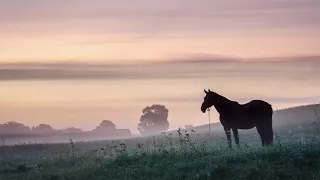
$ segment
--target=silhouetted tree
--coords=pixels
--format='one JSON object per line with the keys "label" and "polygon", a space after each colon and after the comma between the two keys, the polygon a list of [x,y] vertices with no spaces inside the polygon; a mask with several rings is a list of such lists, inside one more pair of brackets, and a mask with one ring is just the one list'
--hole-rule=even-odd
{"label": "silhouetted tree", "polygon": [[83,132],[82,129],[71,127],[61,130],[63,133],[79,133]]}
{"label": "silhouetted tree", "polygon": [[55,132],[55,131],[50,125],[46,124],[41,124],[36,127],[33,127],[32,130],[33,133],[48,134]]}
{"label": "silhouetted tree", "polygon": [[97,132],[101,133],[100,132],[114,131],[116,128],[115,124],[111,121],[109,120],[104,120],[92,131]]}
{"label": "silhouetted tree", "polygon": [[0,134],[21,134],[30,133],[30,131],[31,129],[27,126],[23,124],[22,124],[14,121],[10,121],[2,124],[0,124]]}
{"label": "silhouetted tree", "polygon": [[138,125],[138,129],[140,132],[140,133],[144,135],[152,133],[157,133],[168,130],[169,126],[168,117],[168,110],[164,105],[154,104],[155,105],[145,107],[142,111],[143,113],[140,118],[140,122]]}

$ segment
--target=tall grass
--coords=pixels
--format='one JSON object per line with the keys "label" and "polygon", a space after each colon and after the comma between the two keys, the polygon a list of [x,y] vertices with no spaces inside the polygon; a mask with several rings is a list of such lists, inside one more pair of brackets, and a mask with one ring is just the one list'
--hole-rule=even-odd
{"label": "tall grass", "polygon": [[[57,154],[44,153],[40,154],[35,153],[23,156],[14,156],[0,160],[0,179],[8,180],[13,179],[30,179],[35,180],[46,179],[80,179],[78,180],[87,179],[309,179],[320,179],[320,143],[319,138],[293,139],[289,140],[285,137],[281,137],[276,141],[274,146],[262,148],[260,141],[256,141],[249,147],[245,147],[230,149],[221,144],[214,143],[210,144],[205,140],[200,142],[201,136],[191,131],[186,131],[176,136],[169,134],[163,134],[160,136],[154,136],[142,142],[137,142],[135,147],[128,148],[125,141],[113,141],[109,143],[105,141],[101,148],[84,152],[79,150],[76,143],[71,140],[69,144],[59,144],[45,145],[54,148],[59,145],[65,152]],[[41,146],[29,145],[24,145],[33,147],[35,151],[41,150]],[[148,147],[143,145],[151,141]],[[68,145],[69,149],[63,146]]]}
{"label": "tall grass", "polygon": [[[13,146],[4,146],[5,150],[0,160],[0,180],[9,180],[13,179],[22,180],[67,180],[71,179],[84,180],[93,179],[97,180],[108,179],[144,180],[149,179],[221,179],[240,180],[251,179],[256,180],[273,179],[292,179],[315,180],[320,180],[320,136],[318,126],[320,120],[316,111],[316,131],[311,131],[314,127],[305,126],[305,128],[295,127],[277,132],[274,146],[268,147],[261,147],[260,137],[254,133],[240,133],[240,148],[229,149],[223,134],[211,134],[214,142],[210,143],[208,135],[190,130],[180,130],[176,132],[164,133],[158,136],[154,136],[121,140],[114,140],[90,142],[74,142],[71,138],[69,143],[44,144],[21,144]],[[283,133],[288,131],[292,129],[291,133]],[[312,136],[310,132],[315,132]]]}

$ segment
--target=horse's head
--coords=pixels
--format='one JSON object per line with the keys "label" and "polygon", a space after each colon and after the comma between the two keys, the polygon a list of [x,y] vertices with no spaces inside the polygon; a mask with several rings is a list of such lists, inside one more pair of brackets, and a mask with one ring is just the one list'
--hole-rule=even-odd
{"label": "horse's head", "polygon": [[201,107],[201,110],[204,114],[206,110],[213,105],[214,97],[215,97],[215,93],[213,92],[209,89],[207,90],[209,91],[204,90],[204,91],[206,95],[204,98],[204,100]]}

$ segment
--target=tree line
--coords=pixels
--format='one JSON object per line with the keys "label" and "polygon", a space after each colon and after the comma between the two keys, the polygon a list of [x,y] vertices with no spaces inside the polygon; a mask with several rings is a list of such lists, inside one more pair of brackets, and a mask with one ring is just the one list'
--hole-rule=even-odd
{"label": "tree line", "polygon": [[[57,130],[52,127],[48,124],[40,124],[37,126],[30,127],[21,123],[14,121],[8,121],[10,122],[0,123],[0,134],[46,134],[67,133],[79,133],[84,132],[83,130],[79,128],[71,127],[65,129]],[[92,132],[102,132],[116,130],[116,127],[114,123],[108,120],[103,120],[98,126],[91,131]]]}
{"label": "tree line", "polygon": [[[157,104],[153,104],[142,109],[142,114],[138,123],[137,128],[141,135],[145,135],[167,131],[169,128],[169,123],[168,119],[169,111],[164,105]],[[48,124],[40,124],[37,126],[30,127],[21,123],[14,121],[8,121],[10,122],[0,123],[0,135],[3,134],[47,134],[70,133],[81,133],[85,132],[82,129],[71,127],[65,129],[57,130],[52,127]],[[98,126],[89,132],[101,134],[113,132],[118,130],[113,122],[109,120],[103,120]],[[190,125],[187,126],[190,127]]]}

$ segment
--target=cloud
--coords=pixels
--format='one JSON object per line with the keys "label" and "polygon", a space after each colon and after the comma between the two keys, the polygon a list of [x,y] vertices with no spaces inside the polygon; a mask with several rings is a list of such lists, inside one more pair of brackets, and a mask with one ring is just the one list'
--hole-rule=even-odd
{"label": "cloud", "polygon": [[[273,104],[274,103],[301,103],[320,102],[320,96],[315,96],[295,97],[284,97],[278,96],[268,97],[260,96],[259,98],[264,100]],[[202,103],[203,97],[173,97],[169,98],[159,98],[149,99],[157,102],[162,102],[181,103]],[[234,98],[226,97],[229,98],[231,100],[239,102],[241,104],[247,103],[248,102],[252,100],[252,98]]]}
{"label": "cloud", "polygon": [[144,35],[140,36],[129,37],[115,38],[109,38],[101,40],[91,41],[86,41],[71,43],[68,44],[73,45],[90,45],[103,44],[107,44],[112,43],[110,44],[121,43],[132,43],[141,42],[148,39],[152,38],[152,37]]}
{"label": "cloud", "polygon": [[[255,15],[280,12],[287,13],[293,11],[305,10],[303,11],[317,10],[320,6],[320,2],[312,0],[288,1],[275,1],[249,0],[233,1],[231,0],[221,1],[199,0],[201,1],[181,0],[166,1],[156,0],[151,2],[147,0],[135,0],[113,1],[93,0],[89,2],[84,0],[70,1],[58,0],[54,1],[46,0],[30,0],[26,2],[22,0],[12,0],[10,1],[1,1],[0,3],[1,11],[12,16],[1,16],[1,19],[16,20],[34,20],[32,21],[42,20],[46,21],[51,18],[55,18],[59,19],[64,18],[76,18],[80,19],[89,18],[147,18],[153,17],[160,18],[192,18],[215,17],[219,18],[228,17],[250,16]],[[29,16],[23,16],[28,12]],[[132,6],[138,4],[140,6]]]}
{"label": "cloud", "polygon": [[100,64],[78,63],[22,63],[4,64],[0,65],[0,81],[21,80],[83,80],[132,79],[195,79],[218,78],[242,78],[246,79],[254,77],[269,78],[274,77],[278,78],[304,79],[320,75],[319,71],[320,65],[319,57],[310,57],[292,58],[292,61],[287,60],[281,61],[280,58],[276,61],[269,61],[265,59],[262,61],[257,60],[253,62],[243,61],[239,59],[219,57],[207,55],[195,55],[188,59],[177,59],[159,62],[145,63],[139,63],[123,65],[117,64]]}
{"label": "cloud", "polygon": [[68,43],[68,45],[92,45],[103,44],[128,43],[135,43],[139,42],[140,43],[144,42],[148,43],[151,40],[160,39],[161,37],[161,40],[168,39],[197,39],[204,38],[204,36],[186,35],[173,35],[162,33],[151,33],[143,35],[138,35],[126,37],[122,37],[104,38],[106,39],[103,38],[99,40],[83,41],[78,42]]}
{"label": "cloud", "polygon": [[[274,1],[252,0],[246,0],[234,1],[230,0],[220,1],[200,0],[202,1],[180,0],[165,1],[159,0],[150,1],[146,0],[138,0],[110,1],[96,0],[88,1],[82,0],[72,1],[58,0],[54,1],[46,0],[12,0],[8,1],[0,1],[0,23],[5,27],[4,30],[15,30],[11,24],[20,23],[24,24],[24,29],[31,29],[39,33],[43,32],[45,26],[45,31],[67,31],[72,29],[73,32],[96,32],[94,33],[127,32],[133,33],[142,32],[149,33],[175,31],[220,31],[244,29],[264,28],[292,28],[319,27],[320,7],[319,1],[315,0]],[[32,23],[40,23],[34,27],[30,27]]]}

